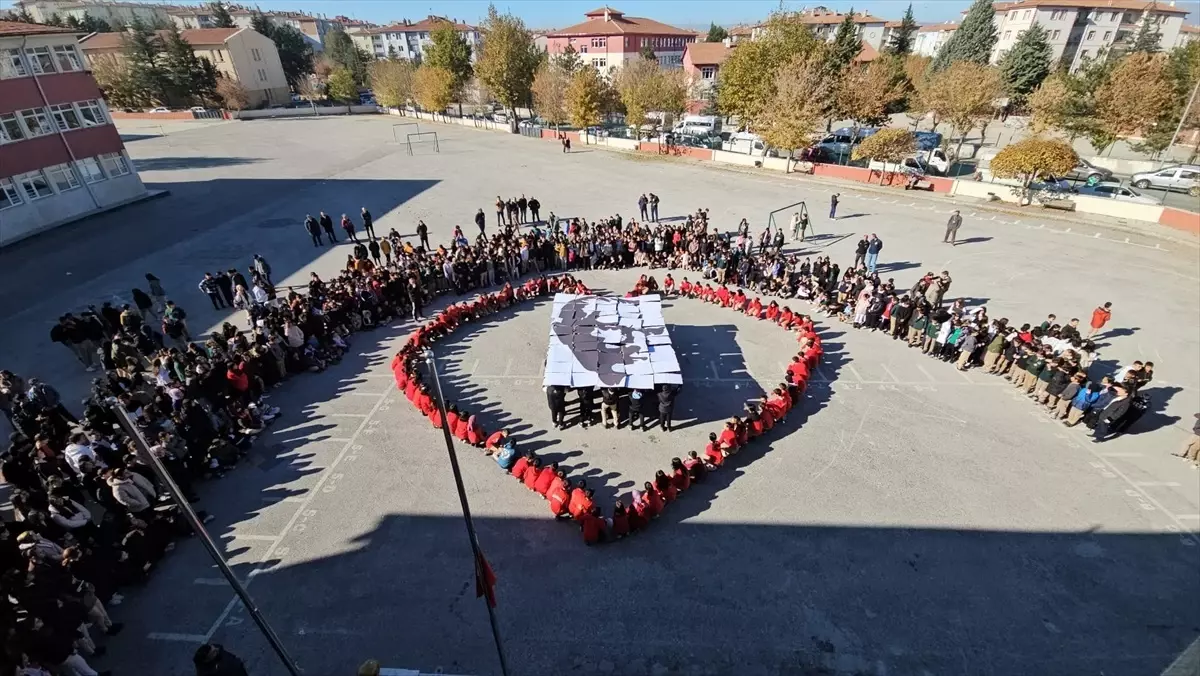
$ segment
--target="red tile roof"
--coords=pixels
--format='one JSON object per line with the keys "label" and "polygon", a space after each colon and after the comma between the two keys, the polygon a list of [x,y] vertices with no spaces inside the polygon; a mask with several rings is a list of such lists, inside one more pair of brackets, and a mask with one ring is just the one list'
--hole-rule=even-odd
{"label": "red tile roof", "polygon": [[603,17],[603,8],[598,16],[591,12],[585,16],[593,17],[581,23],[548,33],[548,37],[571,36],[607,36],[637,34],[644,35],[662,35],[695,37],[695,32],[671,26],[648,18],[627,16],[613,10],[609,10],[609,21],[596,16]]}
{"label": "red tile roof", "polygon": [[949,22],[945,23],[922,25],[918,30],[920,32],[930,32],[953,31],[959,27],[959,23]]}
{"label": "red tile roof", "polygon": [[854,58],[854,62],[859,63],[866,63],[874,60],[879,57],[879,52],[869,44],[864,41],[863,40],[861,52]]}
{"label": "red tile roof", "polygon": [[456,31],[463,32],[477,31],[477,27],[455,21],[442,17],[432,15],[418,22],[402,22],[371,29],[365,32],[372,34],[381,34],[391,32],[431,32],[437,28],[443,23],[451,23]]}
{"label": "red tile roof", "polygon": [[[183,39],[193,46],[208,46],[224,44],[228,38],[245,29],[239,28],[204,28],[200,29],[189,29],[180,31]],[[123,47],[123,33],[98,33],[81,40],[80,47],[85,51],[94,50],[115,49]],[[165,40],[170,32],[165,30],[155,31],[160,40]]]}
{"label": "red tile roof", "polygon": [[728,57],[733,48],[725,46],[723,42],[697,42],[686,46],[685,59],[689,59],[695,65],[718,65],[724,62]]}
{"label": "red tile roof", "polygon": [[18,36],[52,34],[83,34],[83,32],[68,28],[63,28],[39,24],[9,21],[0,21],[0,36]]}

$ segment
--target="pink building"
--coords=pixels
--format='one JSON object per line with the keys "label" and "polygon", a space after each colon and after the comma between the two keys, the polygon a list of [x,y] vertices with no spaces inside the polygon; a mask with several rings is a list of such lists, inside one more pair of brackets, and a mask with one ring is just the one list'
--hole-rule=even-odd
{"label": "pink building", "polygon": [[550,55],[561,54],[568,45],[572,46],[585,64],[590,64],[603,72],[622,66],[626,60],[638,58],[643,45],[649,45],[663,67],[682,67],[686,46],[696,41],[696,32],[673,27],[647,18],[627,16],[616,10],[606,6],[586,13],[584,22],[563,29],[550,32],[546,35],[546,47]]}
{"label": "pink building", "polygon": [[686,49],[683,60],[683,68],[698,88],[708,88],[715,84],[721,66],[728,57],[733,48],[732,39],[724,42],[699,42],[689,45]]}

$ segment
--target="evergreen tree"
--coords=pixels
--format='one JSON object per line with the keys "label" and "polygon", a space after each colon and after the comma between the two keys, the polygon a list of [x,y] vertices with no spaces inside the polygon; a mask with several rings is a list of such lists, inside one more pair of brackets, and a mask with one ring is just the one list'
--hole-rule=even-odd
{"label": "evergreen tree", "polygon": [[210,9],[213,15],[213,23],[214,27],[223,28],[232,28],[237,27],[228,9],[223,0],[214,0],[210,6]]}
{"label": "evergreen tree", "polygon": [[168,100],[168,81],[159,62],[159,58],[162,52],[161,42],[148,26],[136,17],[129,23],[129,32],[123,35],[123,41],[125,60],[128,64],[130,87],[133,97],[140,106],[151,106],[164,103]]}
{"label": "evergreen tree", "polygon": [[942,47],[931,64],[932,71],[937,72],[944,70],[957,61],[969,61],[981,65],[988,64],[998,37],[993,21],[994,9],[991,0],[976,0],[969,9],[959,28],[955,31]]}
{"label": "evergreen tree", "polygon": [[574,73],[582,67],[583,63],[581,58],[578,53],[572,45],[568,44],[559,55],[553,58],[555,65],[568,73]]}
{"label": "evergreen tree", "polygon": [[649,61],[653,61],[657,62],[657,57],[652,46],[645,40],[643,40],[639,52],[642,59]]}
{"label": "evergreen tree", "polygon": [[387,53],[389,60],[394,60],[398,58],[398,53],[396,49],[394,44],[389,44]]}
{"label": "evergreen tree", "polygon": [[172,102],[182,106],[211,101],[215,98],[216,78],[216,68],[209,62],[196,55],[191,44],[187,42],[177,28],[169,31],[166,40],[162,60],[162,68]]}
{"label": "evergreen tree", "polygon": [[45,22],[46,25],[57,27],[65,27],[65,24],[61,16],[57,13],[52,13],[51,15]]}
{"label": "evergreen tree", "polygon": [[77,30],[82,30],[82,25],[78,18],[73,15],[69,15],[66,20],[66,27],[71,28]]}
{"label": "evergreen tree", "polygon": [[915,40],[915,35],[919,28],[913,14],[911,1],[901,19],[901,25],[894,30],[888,44],[885,49],[889,53],[902,56],[912,53]]}
{"label": "evergreen tree", "polygon": [[1036,23],[1028,29],[1022,32],[1011,50],[1003,57],[998,65],[1007,91],[1017,102],[1023,102],[1029,94],[1033,92],[1050,73],[1052,61],[1052,51],[1048,41],[1047,31]]}
{"label": "evergreen tree", "polygon": [[858,34],[858,29],[854,19],[855,15],[852,7],[837,28],[834,38],[828,49],[826,62],[829,73],[839,73],[849,66],[862,50],[862,41]]}
{"label": "evergreen tree", "polygon": [[366,80],[366,62],[362,58],[360,51],[349,36],[340,28],[327,33],[325,39],[325,52],[333,63],[346,69],[354,78],[354,82],[361,84]]}
{"label": "evergreen tree", "polygon": [[1157,21],[1147,14],[1143,18],[1140,26],[1130,50],[1133,53],[1142,53],[1153,54],[1161,51],[1161,34],[1158,29],[1158,25]]}
{"label": "evergreen tree", "polygon": [[722,27],[714,23],[710,23],[710,28],[706,37],[706,42],[721,42],[728,37],[728,32]]}

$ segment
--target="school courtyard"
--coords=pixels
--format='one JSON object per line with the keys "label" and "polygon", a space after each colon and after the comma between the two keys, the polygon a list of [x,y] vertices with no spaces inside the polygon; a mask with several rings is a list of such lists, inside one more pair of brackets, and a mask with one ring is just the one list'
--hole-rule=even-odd
{"label": "school courtyard", "polygon": [[[106,301],[122,302],[150,271],[190,314],[194,333],[226,320],[195,287],[205,271],[246,266],[255,252],[270,260],[277,283],[304,285],[312,271],[330,277],[344,266],[350,247],[314,249],[301,224],[306,214],[373,212],[377,231],[412,235],[420,218],[441,243],[458,223],[471,235],[475,211],[482,206],[493,229],[495,196],[535,196],[558,217],[636,216],[639,193],[658,193],[664,219],[709,207],[713,224],[730,231],[745,216],[757,235],[770,211],[806,200],[817,237],[787,249],[850,264],[856,239],[871,232],[885,240],[880,267],[903,288],[927,271],[952,273],[950,293],[1017,323],[1088,316],[1098,303],[1114,303],[1097,370],[1150,359],[1156,366],[1151,409],[1128,434],[1102,444],[1052,421],[1001,380],[924,357],[900,343],[835,322],[818,322],[828,353],[800,409],[780,431],[686,494],[644,533],[612,545],[586,548],[572,525],[554,522],[545,504],[468,446],[458,451],[482,547],[497,575],[498,620],[512,674],[1130,674],[1163,673],[1200,635],[1200,474],[1175,457],[1200,410],[1200,267],[1196,244],[1123,229],[988,211],[937,197],[854,189],[798,178],[732,172],[683,161],[582,149],[565,156],[556,143],[421,122],[421,131],[437,131],[441,150],[394,142],[393,117],[358,117],[122,127],[145,183],[172,195],[67,227],[0,251],[0,366],[53,383],[77,406],[90,381],[68,351],[48,342],[48,330],[59,314]],[[471,555],[442,438],[395,390],[387,363],[413,324],[404,322],[354,336],[350,356],[322,374],[294,376],[270,398],[284,416],[262,436],[247,465],[203,487],[201,506],[217,516],[210,530],[293,655],[308,674],[350,674],[367,657],[390,668],[473,675],[500,673],[484,604],[475,597]],[[524,446],[559,461],[609,502],[703,443],[746,400],[779,383],[795,339],[779,329],[691,299],[663,303],[685,376],[673,433],[551,428],[541,385],[550,303],[537,300],[469,325],[438,346],[449,397],[480,417],[489,430],[505,424]],[[125,674],[188,674],[195,646],[212,639],[244,658],[254,676],[286,674],[199,544],[188,540],[112,614],[128,626],[97,666]],[[593,289],[623,295],[642,270],[580,274]],[[965,217],[956,248],[940,243],[947,216],[958,207]],[[832,192],[841,193],[840,220],[826,219]]]}

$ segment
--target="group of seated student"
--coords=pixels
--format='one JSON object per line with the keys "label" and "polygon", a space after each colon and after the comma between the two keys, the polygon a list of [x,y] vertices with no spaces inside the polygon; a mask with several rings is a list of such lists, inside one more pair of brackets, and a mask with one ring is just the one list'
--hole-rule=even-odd
{"label": "group of seated student", "polygon": [[[557,463],[545,463],[533,453],[521,453],[507,430],[489,433],[476,415],[447,400],[444,417],[419,367],[423,349],[465,324],[530,298],[561,292],[588,294],[590,290],[570,275],[531,278],[517,288],[508,283],[498,292],[481,294],[472,301],[454,303],[415,330],[391,362],[397,386],[436,429],[446,428],[457,440],[483,449],[500,467],[548,502],[553,517],[577,523],[587,545],[619,539],[644,528],[694,482],[703,481],[706,474],[721,467],[730,456],[786,418],[802,397],[811,369],[815,368],[822,354],[821,341],[808,317],[800,315],[788,316],[785,322],[782,315],[760,316],[797,333],[798,350],[778,387],[745,406],[744,414],[730,419],[721,431],[710,434],[710,442],[702,453],[691,450],[686,458],[672,458],[669,469],[661,470],[627,501],[616,500],[610,516],[604,516],[584,478],[572,480]],[[642,275],[633,294],[658,288],[655,280]],[[716,294],[708,294],[704,300],[719,302]]]}

